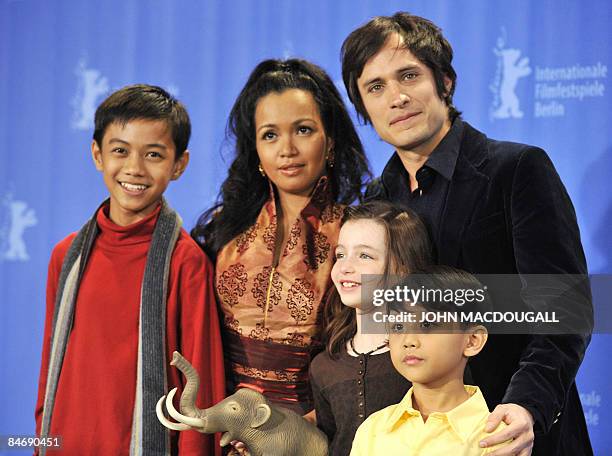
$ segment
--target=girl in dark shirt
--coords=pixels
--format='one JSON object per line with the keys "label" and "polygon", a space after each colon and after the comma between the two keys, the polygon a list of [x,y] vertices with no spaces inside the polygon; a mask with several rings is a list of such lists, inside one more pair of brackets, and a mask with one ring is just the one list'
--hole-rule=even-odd
{"label": "girl in dark shirt", "polygon": [[362,274],[380,275],[382,284],[388,283],[391,276],[400,276],[425,266],[431,262],[430,245],[426,229],[418,217],[412,212],[383,201],[374,201],[355,207],[347,208],[341,223],[338,245],[335,253],[336,261],[331,274],[335,286],[324,309],[324,326],[323,339],[326,344],[326,350],[315,357],[310,367],[310,374],[315,407],[317,424],[328,436],[330,443],[330,454],[336,456],[349,455],[356,429],[372,413],[401,400],[410,386],[409,382],[396,372],[390,358],[385,334],[364,334],[361,330],[361,319],[358,315],[371,309],[371,303],[361,303]]}

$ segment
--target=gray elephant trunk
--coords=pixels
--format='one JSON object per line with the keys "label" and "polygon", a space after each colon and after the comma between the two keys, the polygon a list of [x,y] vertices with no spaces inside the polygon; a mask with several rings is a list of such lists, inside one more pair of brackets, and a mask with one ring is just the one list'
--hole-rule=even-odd
{"label": "gray elephant trunk", "polygon": [[175,366],[182,372],[186,379],[186,384],[180,398],[180,412],[191,417],[205,417],[205,411],[198,409],[195,405],[195,401],[200,382],[199,376],[197,372],[190,363],[183,358],[178,352],[173,352],[173,358],[170,364]]}

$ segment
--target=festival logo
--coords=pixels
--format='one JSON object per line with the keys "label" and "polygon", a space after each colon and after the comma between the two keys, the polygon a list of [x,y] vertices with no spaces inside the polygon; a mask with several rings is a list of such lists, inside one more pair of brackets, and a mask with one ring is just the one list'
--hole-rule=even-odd
{"label": "festival logo", "polygon": [[602,404],[601,395],[598,391],[592,390],[591,392],[585,393],[580,393],[580,399],[583,407],[586,420],[587,424],[591,427],[599,425],[599,414],[600,408]]}
{"label": "festival logo", "polygon": [[0,208],[0,260],[17,261],[27,261],[30,259],[23,236],[26,229],[35,226],[38,222],[34,209],[28,207],[27,203],[23,201],[13,199],[13,195],[9,192],[2,197]]}
{"label": "festival logo", "polygon": [[494,80],[490,87],[494,97],[491,113],[492,119],[523,118],[523,112],[520,108],[520,102],[516,92],[517,82],[522,78],[530,74],[532,70],[529,66],[529,60],[526,56],[521,58],[521,50],[514,48],[506,47],[507,38],[505,28],[502,28],[501,35],[497,40],[496,47],[492,50],[497,57],[497,68]]}
{"label": "festival logo", "polygon": [[[498,119],[522,119],[525,113],[533,118],[541,118],[562,117],[580,104],[594,102],[604,99],[607,79],[607,64],[599,60],[594,62],[563,64],[559,66],[542,66],[537,64],[530,65],[529,58],[522,56],[521,50],[507,46],[506,30],[503,26],[493,51],[497,59],[496,71],[492,82],[489,87],[493,95],[493,99],[489,112],[491,121]],[[533,100],[522,110],[520,100],[517,94],[517,86],[522,78],[526,78],[526,91],[533,93]],[[533,73],[533,78],[525,77]]]}
{"label": "festival logo", "polygon": [[296,55],[293,43],[291,40],[287,40],[284,47],[283,54],[283,59],[287,60],[288,59],[295,58],[295,54]]}
{"label": "festival logo", "polygon": [[165,85],[165,90],[171,95],[176,98],[178,98],[180,95],[180,88],[176,85],[172,83]]}
{"label": "festival logo", "polygon": [[94,120],[95,111],[100,97],[109,91],[108,79],[102,75],[100,71],[92,68],[88,68],[84,58],[79,61],[75,72],[78,78],[77,92],[72,101],[74,112],[72,122],[72,128],[79,130],[91,130]]}

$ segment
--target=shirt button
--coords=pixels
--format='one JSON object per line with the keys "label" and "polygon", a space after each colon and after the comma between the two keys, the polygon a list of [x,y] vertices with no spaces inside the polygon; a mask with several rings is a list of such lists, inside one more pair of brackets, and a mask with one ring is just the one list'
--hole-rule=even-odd
{"label": "shirt button", "polygon": [[360,379],[357,380],[358,385],[361,385],[362,384],[362,380]]}
{"label": "shirt button", "polygon": [[363,370],[359,370],[358,373],[358,375],[361,375],[359,376],[363,375]]}
{"label": "shirt button", "polygon": [[364,414],[360,414],[362,413],[358,414],[358,416],[361,420],[362,419],[364,418]]}
{"label": "shirt button", "polygon": [[359,391],[358,395],[361,396],[363,396],[363,391]]}
{"label": "shirt button", "polygon": [[363,404],[364,406],[363,402],[359,402],[358,406],[359,404],[359,407],[363,408]]}
{"label": "shirt button", "polygon": [[364,362],[363,359],[360,359],[359,362],[362,366]]}

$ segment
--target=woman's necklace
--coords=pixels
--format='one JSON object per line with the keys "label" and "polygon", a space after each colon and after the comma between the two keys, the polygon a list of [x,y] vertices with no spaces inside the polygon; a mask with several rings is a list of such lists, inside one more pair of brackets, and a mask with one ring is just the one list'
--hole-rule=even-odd
{"label": "woman's necklace", "polygon": [[352,350],[356,355],[361,356],[361,355],[368,356],[377,351],[387,346],[387,341],[384,342],[384,343],[370,351],[366,353],[361,353],[356,350],[354,344],[354,340],[352,337],[349,342],[351,350]]}

